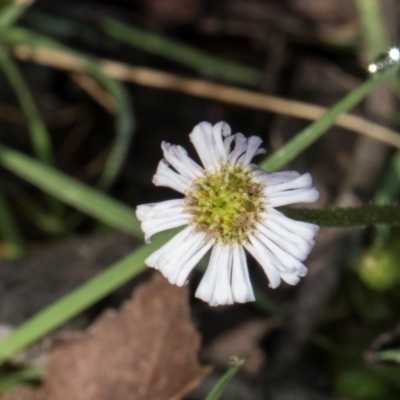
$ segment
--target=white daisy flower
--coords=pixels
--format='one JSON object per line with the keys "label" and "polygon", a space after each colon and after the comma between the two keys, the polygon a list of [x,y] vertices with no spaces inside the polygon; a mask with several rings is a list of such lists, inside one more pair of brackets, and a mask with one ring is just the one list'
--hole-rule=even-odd
{"label": "white daisy flower", "polygon": [[282,280],[294,286],[308,271],[303,263],[314,245],[314,237],[320,228],[316,225],[289,219],[274,208],[300,202],[315,202],[320,194],[313,186],[310,174],[301,175],[296,172],[285,172],[267,173],[250,162],[255,155],[265,153],[265,149],[260,149],[261,138],[253,136],[247,139],[240,133],[232,135],[228,124],[220,122],[213,126],[207,122],[202,122],[193,129],[190,138],[204,167],[202,167],[190,158],[184,148],[163,142],[162,147],[165,159],[161,160],[153,180],[154,185],[169,187],[183,194],[185,198],[137,206],[136,213],[148,244],[152,235],[165,230],[187,225],[184,229],[145,260],[146,265],[157,269],[173,284],[184,286],[191,271],[207,252],[212,248],[209,264],[197,290],[195,296],[207,302],[212,306],[246,302],[255,300],[248,271],[244,248],[255,258],[265,271],[271,288],[277,288]]}

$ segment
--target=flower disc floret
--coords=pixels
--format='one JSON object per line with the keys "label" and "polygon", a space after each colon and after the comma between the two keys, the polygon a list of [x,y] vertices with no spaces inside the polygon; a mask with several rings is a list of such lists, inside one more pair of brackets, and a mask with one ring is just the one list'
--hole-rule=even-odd
{"label": "flower disc floret", "polygon": [[206,236],[226,244],[242,244],[253,230],[265,208],[264,203],[263,186],[253,178],[253,173],[250,168],[227,162],[215,171],[207,172],[202,176],[196,179],[192,186],[187,192],[185,200],[185,211],[192,215],[191,223],[197,231],[204,232]]}

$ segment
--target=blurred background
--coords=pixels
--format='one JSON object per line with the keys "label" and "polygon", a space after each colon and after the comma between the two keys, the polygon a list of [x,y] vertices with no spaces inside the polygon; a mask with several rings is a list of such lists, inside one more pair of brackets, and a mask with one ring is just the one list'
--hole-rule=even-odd
{"label": "blurred background", "polygon": [[[0,1],[0,207],[0,336],[7,334],[24,321],[137,248],[143,242],[71,207],[74,187],[60,186],[60,196],[44,191],[48,177],[14,164],[5,148],[23,153],[129,206],[175,198],[173,191],[153,186],[151,180],[161,156],[161,140],[184,146],[194,156],[187,136],[199,121],[227,121],[235,132],[261,136],[269,154],[278,149],[324,111],[315,107],[302,111],[304,103],[328,109],[368,78],[366,67],[379,54],[398,44],[400,5],[397,0],[278,0],[101,0],[41,0],[18,3],[20,8],[9,11],[10,1]],[[395,400],[400,398],[400,350],[399,229],[380,226],[350,229],[324,228],[307,263],[310,273],[297,287],[283,286],[272,292],[260,267],[251,264],[251,278],[259,294],[257,303],[214,308],[189,297],[192,319],[201,336],[200,361],[214,366],[213,372],[183,398],[190,400],[203,399],[227,369],[227,361],[233,354],[247,360],[220,398],[233,400],[258,399],[289,400],[378,399]],[[311,173],[321,196],[316,208],[397,203],[399,190],[400,158],[394,146],[348,129],[335,126],[285,168]],[[364,120],[398,131],[400,120],[398,83],[391,81],[378,87],[352,112]],[[21,365],[45,366],[48,349],[44,341],[0,370],[0,388],[13,389],[21,384],[40,385],[40,378],[22,377],[12,380]],[[136,286],[149,279],[149,270],[67,323],[62,330],[84,329],[107,308],[118,308]],[[195,271],[191,284],[194,290],[201,275]],[[20,398],[8,391],[4,399]]]}

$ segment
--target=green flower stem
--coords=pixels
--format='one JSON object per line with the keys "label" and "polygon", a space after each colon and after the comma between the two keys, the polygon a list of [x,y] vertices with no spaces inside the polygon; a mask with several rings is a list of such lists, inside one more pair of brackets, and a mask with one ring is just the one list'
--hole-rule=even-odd
{"label": "green flower stem", "polygon": [[221,378],[204,400],[218,400],[223,393],[229,383],[239,370],[246,360],[240,359],[236,357],[232,357],[230,363],[231,365],[229,369]]}
{"label": "green flower stem", "polygon": [[400,66],[398,63],[397,65],[380,74],[376,74],[366,81],[356,89],[350,93],[325,113],[322,117],[311,124],[292,139],[280,149],[275,152],[260,163],[259,166],[263,169],[270,172],[278,170],[296,157],[320,137],[334,124],[338,117],[352,108],[365,98],[381,81],[393,76],[398,70]]}
{"label": "green flower stem", "polygon": [[348,227],[363,226],[379,224],[400,224],[400,206],[396,205],[388,205],[384,206],[374,205],[361,206],[363,207],[351,208],[315,209],[282,207],[278,209],[288,217],[297,220],[314,223],[322,227]]}
{"label": "green flower stem", "polygon": [[125,283],[143,271],[145,258],[172,237],[177,232],[175,231],[158,235],[150,245],[142,246],[132,253],[89,281],[43,310],[27,321],[14,331],[0,343],[0,362],[4,362],[8,360],[19,351],[25,348],[51,331],[55,329]]}

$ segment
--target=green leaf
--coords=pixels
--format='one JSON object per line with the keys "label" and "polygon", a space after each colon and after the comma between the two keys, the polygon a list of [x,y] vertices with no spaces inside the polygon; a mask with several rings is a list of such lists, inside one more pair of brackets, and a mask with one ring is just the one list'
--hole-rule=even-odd
{"label": "green leaf", "polygon": [[91,188],[75,179],[68,176],[21,153],[0,145],[0,164],[39,188],[70,205],[116,228],[132,234],[138,237],[142,237],[142,233],[133,209],[103,194],[99,191]]}
{"label": "green leaf", "polygon": [[232,379],[236,374],[244,363],[246,361],[233,356],[230,361],[230,365],[231,365],[229,369],[221,378],[204,400],[218,400],[225,390],[227,386]]}
{"label": "green leaf", "polygon": [[384,25],[380,7],[381,3],[375,0],[356,0],[355,2],[362,25],[364,38],[366,45],[372,56],[376,57],[381,53],[387,51],[388,43],[386,30]]}
{"label": "green leaf", "polygon": [[396,349],[398,350],[387,350],[379,352],[378,355],[379,359],[383,361],[393,361],[400,364],[400,350]]}
{"label": "green leaf", "polygon": [[196,48],[148,31],[129,25],[120,22],[114,19],[108,18],[103,20],[102,26],[105,32],[115,39],[129,44],[147,52],[161,56],[192,68],[203,73],[215,75],[229,81],[254,86],[259,86],[262,81],[262,73],[254,68],[242,66],[234,63],[228,62],[219,57],[212,56]]}
{"label": "green leaf", "polygon": [[16,1],[9,5],[3,8],[0,13],[0,38],[5,31],[15,23],[26,10],[34,1],[27,0],[23,1],[19,0],[21,1]]}
{"label": "green leaf", "polygon": [[335,383],[335,390],[340,397],[363,400],[372,399],[383,399],[388,398],[388,386],[373,370],[363,367],[353,367],[355,368],[340,371]]}

